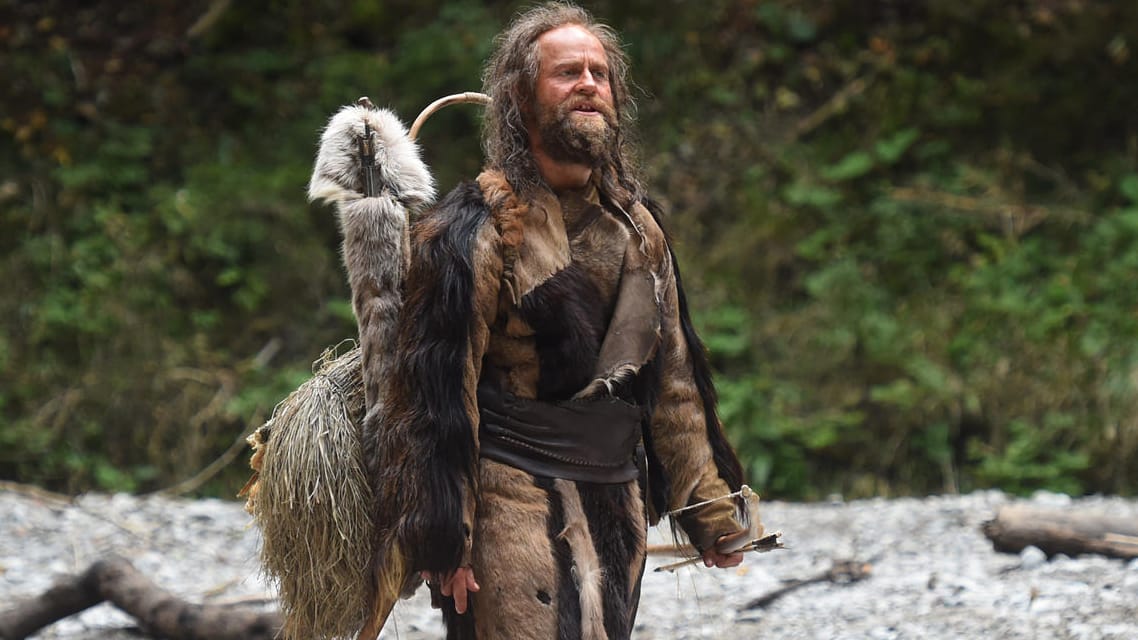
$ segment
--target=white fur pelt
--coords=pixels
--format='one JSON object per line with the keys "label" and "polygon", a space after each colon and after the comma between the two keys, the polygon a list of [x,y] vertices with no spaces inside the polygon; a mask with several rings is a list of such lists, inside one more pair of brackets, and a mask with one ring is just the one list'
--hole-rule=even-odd
{"label": "white fur pelt", "polygon": [[[402,304],[402,284],[409,258],[408,216],[433,202],[435,195],[433,179],[402,122],[392,112],[357,106],[346,106],[333,116],[323,133],[308,191],[310,200],[331,202],[336,207],[343,238],[343,257],[348,276],[363,354],[364,382],[367,409],[372,412],[381,403],[380,382],[385,379],[395,327]],[[366,197],[358,144],[365,134],[365,121],[370,128],[375,158],[375,197]]]}
{"label": "white fur pelt", "polygon": [[331,118],[322,135],[318,154],[309,185],[308,196],[310,200],[337,203],[347,202],[364,197],[358,152],[358,139],[364,135],[365,120],[376,135],[376,165],[379,170],[379,184],[390,187],[404,206],[413,211],[431,203],[435,197],[434,181],[426,165],[421,160],[417,144],[409,137],[407,129],[393,112],[352,105],[344,107]]}

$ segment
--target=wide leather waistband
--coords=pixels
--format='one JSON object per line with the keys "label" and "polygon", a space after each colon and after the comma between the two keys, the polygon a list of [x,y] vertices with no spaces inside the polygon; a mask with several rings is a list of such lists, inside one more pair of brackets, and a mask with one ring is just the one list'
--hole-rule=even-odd
{"label": "wide leather waistband", "polygon": [[523,399],[481,384],[478,389],[480,416],[479,439],[481,456],[518,468],[533,475],[607,484],[623,483],[635,479],[639,473],[635,455],[640,436],[640,411],[638,407],[618,399],[604,398],[553,403]]}

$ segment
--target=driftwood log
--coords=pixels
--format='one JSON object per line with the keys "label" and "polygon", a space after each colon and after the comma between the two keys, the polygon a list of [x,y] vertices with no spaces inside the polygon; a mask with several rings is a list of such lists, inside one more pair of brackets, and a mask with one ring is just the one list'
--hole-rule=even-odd
{"label": "driftwood log", "polygon": [[1037,507],[1026,505],[1011,505],[1000,508],[995,519],[983,523],[982,530],[999,552],[1018,553],[1028,546],[1036,546],[1049,557],[1059,554],[1074,556],[1085,554],[1095,554],[1113,558],[1131,559],[1138,557],[1138,519],[1107,516],[1101,513],[1075,510]]}
{"label": "driftwood log", "polygon": [[270,640],[277,636],[282,623],[280,615],[273,611],[266,612],[222,606],[188,603],[163,590],[139,572],[123,557],[111,556],[94,563],[82,574],[63,579],[41,595],[11,604],[6,610],[0,612],[0,640],[21,640],[50,624],[105,601],[110,602],[135,618],[142,629],[150,635],[178,640]]}

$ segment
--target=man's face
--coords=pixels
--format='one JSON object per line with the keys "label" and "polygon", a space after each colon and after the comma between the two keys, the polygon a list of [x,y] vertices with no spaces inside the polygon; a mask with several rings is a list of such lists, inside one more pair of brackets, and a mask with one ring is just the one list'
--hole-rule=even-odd
{"label": "man's face", "polygon": [[545,32],[537,40],[540,62],[535,91],[534,120],[538,144],[553,160],[595,165],[611,154],[617,123],[609,77],[607,57],[600,40],[578,25],[568,25]]}

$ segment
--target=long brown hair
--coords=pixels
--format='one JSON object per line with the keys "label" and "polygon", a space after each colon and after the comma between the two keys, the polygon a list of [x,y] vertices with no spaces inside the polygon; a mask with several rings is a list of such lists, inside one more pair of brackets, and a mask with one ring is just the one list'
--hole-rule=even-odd
{"label": "long brown hair", "polygon": [[584,8],[565,2],[548,2],[522,13],[495,40],[495,48],[483,71],[483,91],[494,98],[485,115],[482,143],[488,166],[503,171],[512,187],[523,196],[546,187],[531,153],[525,115],[534,98],[540,63],[540,55],[537,40],[542,34],[562,26],[577,25],[587,30],[600,41],[607,56],[610,86],[617,117],[613,155],[597,170],[600,186],[607,196],[626,207],[643,196],[635,146],[629,134],[634,127],[635,105],[630,95],[628,79],[628,59],[614,30],[598,22]]}

